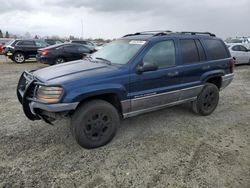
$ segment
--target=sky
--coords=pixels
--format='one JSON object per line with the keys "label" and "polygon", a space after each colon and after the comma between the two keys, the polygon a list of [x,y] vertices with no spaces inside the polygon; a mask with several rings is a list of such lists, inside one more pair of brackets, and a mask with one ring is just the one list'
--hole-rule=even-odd
{"label": "sky", "polygon": [[207,31],[212,32],[223,38],[241,36],[250,36],[250,0],[0,0],[0,29],[5,32],[7,30],[11,33],[23,35],[28,31],[31,35],[48,36],[55,36],[68,37],[70,34],[76,37],[91,38],[102,38],[109,39],[118,38],[126,34],[149,30],[195,31]]}

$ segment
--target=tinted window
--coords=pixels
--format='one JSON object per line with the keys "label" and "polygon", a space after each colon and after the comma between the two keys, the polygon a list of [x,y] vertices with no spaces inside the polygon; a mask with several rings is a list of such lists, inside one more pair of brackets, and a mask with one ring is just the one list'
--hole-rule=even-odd
{"label": "tinted window", "polygon": [[78,47],[77,48],[80,53],[89,53],[91,51],[89,49],[83,46],[80,46]]}
{"label": "tinted window", "polygon": [[246,52],[247,50],[248,49],[244,46],[240,45],[240,51]]}
{"label": "tinted window", "polygon": [[180,40],[180,46],[182,55],[183,63],[186,64],[194,63],[199,62],[199,56],[197,48],[194,40],[193,40],[187,39],[189,40]]}
{"label": "tinted window", "polygon": [[229,56],[229,55],[222,41],[219,40],[205,39],[204,42],[208,51],[209,57],[212,60],[228,58]]}
{"label": "tinted window", "polygon": [[18,45],[27,46],[35,46],[34,42],[32,41],[20,41],[16,44]]}
{"label": "tinted window", "polygon": [[64,51],[71,52],[78,52],[78,50],[76,46],[72,45],[68,45],[64,47]]}
{"label": "tinted window", "polygon": [[203,46],[202,46],[200,41],[199,40],[195,40],[197,47],[200,61],[202,61],[206,60],[206,58]]}
{"label": "tinted window", "polygon": [[232,48],[233,51],[240,51],[240,46],[238,45],[234,46]]}
{"label": "tinted window", "polygon": [[45,42],[41,41],[35,41],[36,46],[39,47],[45,47],[49,45]]}
{"label": "tinted window", "polygon": [[148,51],[143,60],[144,62],[155,63],[160,68],[166,67],[170,67],[175,65],[175,46],[173,41],[164,41],[156,44]]}

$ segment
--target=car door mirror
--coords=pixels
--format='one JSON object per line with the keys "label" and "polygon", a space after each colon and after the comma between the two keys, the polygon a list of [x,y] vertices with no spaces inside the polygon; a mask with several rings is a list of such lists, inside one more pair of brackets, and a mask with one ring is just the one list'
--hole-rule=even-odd
{"label": "car door mirror", "polygon": [[147,62],[144,62],[142,66],[141,64],[137,69],[137,70],[139,73],[151,71],[154,71],[158,69],[158,66],[156,64]]}

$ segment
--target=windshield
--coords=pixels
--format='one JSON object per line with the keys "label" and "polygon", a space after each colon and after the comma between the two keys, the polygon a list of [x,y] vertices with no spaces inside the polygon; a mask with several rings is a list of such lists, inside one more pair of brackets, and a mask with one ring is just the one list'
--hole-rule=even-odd
{"label": "windshield", "polygon": [[110,43],[106,45],[103,48],[91,55],[92,58],[98,60],[104,60],[108,61],[113,64],[127,64],[131,59],[139,50],[146,42],[147,41],[129,40],[117,40],[115,41]]}

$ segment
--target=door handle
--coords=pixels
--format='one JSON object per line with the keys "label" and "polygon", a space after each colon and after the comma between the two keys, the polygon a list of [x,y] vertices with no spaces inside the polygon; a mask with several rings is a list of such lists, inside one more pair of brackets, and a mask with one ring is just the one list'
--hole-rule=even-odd
{"label": "door handle", "polygon": [[173,77],[179,75],[179,72],[175,71],[176,72],[172,72],[168,73],[169,78],[170,77]]}

